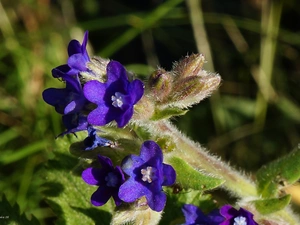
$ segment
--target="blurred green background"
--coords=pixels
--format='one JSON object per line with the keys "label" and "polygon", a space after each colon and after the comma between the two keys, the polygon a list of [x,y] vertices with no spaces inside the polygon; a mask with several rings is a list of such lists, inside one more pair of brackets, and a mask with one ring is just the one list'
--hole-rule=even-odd
{"label": "blurred green background", "polygon": [[143,79],[158,66],[171,70],[173,62],[191,53],[203,53],[207,59],[204,69],[219,73],[222,78],[222,85],[212,96],[190,110],[184,117],[173,120],[183,132],[238,168],[255,173],[262,165],[290,152],[293,148],[300,147],[300,2],[296,0],[246,0],[242,1],[232,0],[225,1],[221,0],[200,1],[194,0],[134,0],[130,1],[120,0],[13,0],[0,0],[0,183],[0,194],[4,194],[11,203],[18,202],[21,212],[32,213],[43,222],[55,216],[43,200],[43,184],[46,179],[41,172],[45,163],[51,158],[56,135],[63,131],[60,117],[52,107],[43,102],[41,94],[44,89],[50,87],[58,87],[62,84],[51,77],[51,69],[67,62],[67,43],[72,39],[82,41],[84,30],[90,30],[88,50],[90,54],[109,58],[119,61]]}

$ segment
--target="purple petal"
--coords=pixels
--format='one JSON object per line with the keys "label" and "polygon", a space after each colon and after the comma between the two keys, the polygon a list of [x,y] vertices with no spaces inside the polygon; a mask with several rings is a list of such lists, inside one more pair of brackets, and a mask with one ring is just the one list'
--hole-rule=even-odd
{"label": "purple petal", "polygon": [[64,110],[64,114],[67,114],[73,111],[76,107],[76,102],[75,101],[71,101],[65,108]]}
{"label": "purple petal", "polygon": [[73,69],[80,71],[87,71],[87,67],[86,65],[87,61],[85,57],[80,53],[72,55],[68,59],[68,65]]}
{"label": "purple petal", "polygon": [[113,170],[113,166],[112,162],[110,158],[104,156],[98,155],[98,159],[102,167],[102,169],[107,170],[105,171],[109,171]]}
{"label": "purple petal", "polygon": [[120,198],[119,199],[118,193],[117,191],[113,193],[112,196],[117,207],[118,206],[123,202]]}
{"label": "purple petal", "polygon": [[125,183],[120,186],[119,192],[118,194],[119,198],[125,202],[133,202],[139,198],[143,196],[151,195],[151,194],[150,190],[140,183],[135,181],[133,178],[129,178]]}
{"label": "purple petal", "polygon": [[96,206],[101,206],[105,204],[110,198],[112,196],[111,189],[111,188],[105,186],[101,186],[92,194],[91,199],[91,203]]}
{"label": "purple petal", "polygon": [[122,164],[122,170],[128,175],[134,179],[136,175],[134,172],[135,168],[138,168],[145,163],[139,156],[134,155],[130,155],[123,159]]}
{"label": "purple petal", "polygon": [[72,40],[69,42],[68,49],[68,55],[71,56],[78,53],[81,53],[81,45],[79,41],[77,40]]}
{"label": "purple petal", "polygon": [[108,79],[107,83],[111,83],[117,81],[128,82],[128,79],[126,71],[122,64],[116,61],[113,61],[113,60],[109,62],[107,66],[107,75]]}
{"label": "purple petal", "polygon": [[145,141],[142,146],[140,156],[145,162],[150,161],[151,164],[162,164],[163,158],[162,150],[160,148],[158,144],[155,143],[157,142],[151,141]]}
{"label": "purple petal", "polygon": [[85,31],[83,40],[82,45],[82,52],[86,49],[88,38],[88,31]]}
{"label": "purple petal", "polygon": [[166,194],[163,192],[158,192],[154,194],[152,193],[147,195],[146,193],[146,197],[149,207],[153,210],[159,212],[163,210],[165,206],[166,202]]}
{"label": "purple petal", "polygon": [[236,216],[237,214],[237,210],[230,205],[224,205],[224,206],[220,208],[220,214],[226,218],[226,219],[230,219]]}
{"label": "purple petal", "polygon": [[54,78],[59,78],[64,76],[70,72],[71,70],[71,68],[66,64],[59,66],[53,69],[52,70],[52,74]]}
{"label": "purple petal", "polygon": [[173,185],[176,179],[176,173],[173,167],[169,165],[165,164],[163,164],[163,174],[164,180],[162,184],[162,186],[168,186]]}
{"label": "purple petal", "polygon": [[[100,180],[104,180],[102,178],[105,173],[103,173],[102,169],[96,168],[86,168],[82,173],[82,178],[87,184],[92,185],[98,185],[99,187],[99,179],[100,177]],[[100,182],[100,183],[104,183],[102,182]]]}
{"label": "purple petal", "polygon": [[106,85],[98,81],[94,80],[88,82],[84,85],[83,90],[85,96],[89,101],[94,103],[97,104],[104,104],[104,98],[106,91]]}
{"label": "purple petal", "polygon": [[69,91],[65,89],[62,89],[50,88],[43,91],[42,95],[45,102],[55,107],[56,111],[61,114],[64,114],[64,110],[66,102],[66,97],[69,93]]}
{"label": "purple petal", "polygon": [[114,119],[112,118],[107,118],[109,112],[109,108],[104,106],[100,107],[102,106],[96,108],[96,109],[89,113],[88,118],[88,122],[93,125],[102,126],[103,126],[112,121]]}
{"label": "purple petal", "polygon": [[137,79],[133,81],[129,84],[128,88],[128,92],[132,99],[132,104],[135,104],[140,100],[144,93],[144,84],[139,80]]}
{"label": "purple petal", "polygon": [[205,215],[199,208],[194,205],[190,204],[186,204],[182,207],[182,211],[184,215],[186,223],[185,221],[185,224],[187,225],[192,224],[196,224],[202,222],[207,222],[207,219]]}
{"label": "purple petal", "polygon": [[123,114],[122,114],[117,118],[115,119],[117,123],[119,128],[122,128],[123,127],[128,123],[131,118],[133,114],[133,107],[128,108]]}

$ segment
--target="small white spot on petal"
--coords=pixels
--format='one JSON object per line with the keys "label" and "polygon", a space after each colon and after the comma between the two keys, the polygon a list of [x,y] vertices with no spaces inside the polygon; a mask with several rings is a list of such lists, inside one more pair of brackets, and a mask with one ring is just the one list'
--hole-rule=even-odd
{"label": "small white spot on petal", "polygon": [[111,98],[112,102],[113,100],[112,104],[114,107],[118,107],[120,108],[123,104],[123,98],[121,93],[117,92],[116,91],[115,96],[114,94]]}
{"label": "small white spot on petal", "polygon": [[143,175],[142,179],[144,182],[148,181],[146,182],[150,183],[156,178],[155,175],[156,169],[152,167],[148,166],[146,169],[141,169],[141,174]]}
{"label": "small white spot on petal", "polygon": [[234,218],[234,224],[232,225],[247,225],[247,222],[245,217],[241,216]]}

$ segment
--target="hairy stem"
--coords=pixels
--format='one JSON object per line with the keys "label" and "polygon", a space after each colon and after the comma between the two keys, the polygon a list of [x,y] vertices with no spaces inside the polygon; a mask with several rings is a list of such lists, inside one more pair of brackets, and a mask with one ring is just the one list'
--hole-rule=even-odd
{"label": "hairy stem", "polygon": [[178,132],[177,128],[167,121],[159,121],[155,126],[158,133],[168,133],[176,142],[177,147],[173,154],[178,157],[179,157],[187,162],[192,166],[198,170],[204,170],[208,173],[210,173],[225,180],[223,187],[236,195],[240,197],[256,197],[257,195],[256,188],[254,184],[250,179],[236,171],[216,157],[211,155],[202,147],[198,144],[194,142],[189,139],[179,131]]}

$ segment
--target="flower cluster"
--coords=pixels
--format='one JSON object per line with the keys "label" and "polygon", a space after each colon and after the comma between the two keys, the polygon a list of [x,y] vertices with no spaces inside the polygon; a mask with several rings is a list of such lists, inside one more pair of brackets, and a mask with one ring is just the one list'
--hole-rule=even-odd
{"label": "flower cluster", "polygon": [[[86,49],[88,38],[88,31],[84,35],[82,44],[75,39],[70,42],[68,48],[69,57],[66,64],[60,65],[52,70],[52,76],[64,82],[65,88],[48,88],[43,93],[43,100],[54,107],[57,113],[61,114],[63,123],[66,129],[60,136],[81,131],[86,131],[87,135],[83,142],[82,152],[98,162],[97,166],[86,168],[82,173],[82,179],[89,185],[98,186],[97,190],[91,195],[91,203],[96,206],[103,206],[112,197],[116,206],[120,206],[123,202],[136,204],[126,204],[135,207],[139,203],[149,211],[159,214],[165,207],[167,198],[162,186],[172,186],[176,180],[176,173],[173,167],[164,163],[163,151],[156,142],[148,139],[155,139],[163,146],[165,152],[173,154],[172,145],[165,141],[165,137],[160,137],[148,135],[150,129],[145,131],[146,136],[139,135],[139,129],[135,126],[143,125],[148,118],[148,121],[168,118],[175,115],[180,115],[186,113],[181,110],[198,102],[209,94],[219,85],[220,77],[213,74],[209,74],[202,70],[202,65],[204,61],[204,57],[200,55],[193,55],[185,59],[174,67],[174,75],[159,68],[149,79],[147,93],[144,98],[144,85],[141,80],[129,78],[127,70],[118,62],[112,60],[108,62],[100,58],[90,58]],[[236,209],[229,205],[225,205],[219,210],[213,211],[205,215],[197,206],[185,204],[182,209],[185,219],[185,225],[257,225],[253,218],[253,214],[242,208]],[[141,146],[139,155],[131,154],[126,152],[126,157],[115,160],[91,150],[100,147],[109,147],[117,149],[115,143],[98,135],[100,128],[109,124],[119,133],[121,127],[131,135],[133,142],[139,138],[146,140]],[[135,123],[129,123],[135,113]],[[180,186],[180,174],[178,173],[177,184]],[[113,161],[122,163],[114,166]],[[181,173],[181,177],[185,177],[187,173]],[[169,125],[162,126],[167,129]]]}
{"label": "flower cluster", "polygon": [[[130,81],[126,70],[119,62],[111,60],[106,66],[106,76],[104,82],[98,71],[94,71],[93,63],[86,50],[88,34],[86,31],[81,45],[77,40],[73,40],[69,43],[68,50],[69,57],[66,64],[57,67],[52,70],[52,74],[54,78],[58,78],[65,82],[65,88],[58,89],[54,88],[46,89],[43,93],[43,98],[45,102],[55,107],[55,110],[62,115],[63,123],[67,130],[58,136],[85,130],[89,134],[84,140],[84,150],[92,150],[98,147],[110,147],[115,144],[111,141],[98,136],[96,126],[104,126],[110,122],[115,121],[118,128],[122,128],[128,124],[134,113],[134,107],[142,97],[144,93],[144,87],[143,82],[137,79]],[[145,196],[148,206],[155,211],[162,211],[166,203],[166,195],[163,191],[162,186],[170,186],[175,182],[176,174],[172,166],[164,164],[162,151],[158,145],[153,141],[147,141],[142,144],[140,156],[134,155],[130,155],[123,160],[121,166],[114,167],[112,161],[109,157],[98,155],[99,167],[91,167],[83,170],[82,177],[86,184],[100,186],[91,197],[91,203],[96,206],[102,206],[112,197],[118,207],[123,201],[129,203],[133,202]]]}
{"label": "flower cluster", "polygon": [[213,211],[210,213],[206,215],[198,208],[195,206],[191,204],[186,204],[182,207],[182,211],[185,217],[185,221],[184,225],[259,225],[254,221],[253,217],[253,214],[246,210],[242,208],[238,210],[229,205],[225,205],[218,210]]}
{"label": "flower cluster", "polygon": [[[59,136],[84,130],[88,130],[89,136],[97,134],[91,130],[93,126],[104,126],[112,121],[116,121],[118,127],[123,127],[128,124],[134,112],[134,105],[142,98],[144,91],[144,87],[143,82],[137,79],[130,82],[125,69],[118,61],[111,61],[107,64],[106,71],[106,82],[100,82],[101,79],[90,69],[91,60],[86,50],[88,35],[86,31],[81,45],[77,40],[73,40],[69,43],[68,50],[69,57],[67,63],[57,67],[52,70],[52,74],[54,78],[59,78],[65,82],[65,88],[50,88],[45,90],[42,95],[45,102],[55,107],[55,110],[62,115],[63,123],[67,130],[59,135]],[[99,141],[99,138],[93,138],[98,143],[87,146],[86,150],[90,150],[98,146],[106,146],[109,141],[105,140]],[[90,74],[90,77],[94,77],[94,81],[85,79],[86,74]],[[93,105],[97,105],[96,109]]]}
{"label": "flower cluster", "polygon": [[[150,208],[155,211],[162,211],[166,203],[166,194],[162,191],[162,186],[169,186],[175,183],[176,173],[172,166],[164,164],[162,151],[158,145],[153,141],[145,141],[141,148],[140,155],[130,155],[123,160],[121,167],[118,166],[114,168],[110,159],[103,156],[98,156],[101,165],[101,169],[95,168],[88,168],[82,172],[82,177],[85,182],[91,185],[95,185],[99,186],[96,192],[92,195],[91,200],[92,204],[96,206],[100,206],[106,203],[112,195],[117,206],[121,204],[121,200],[129,203],[134,202],[140,198],[145,197]],[[125,180],[124,177],[124,173],[129,177]]]}

